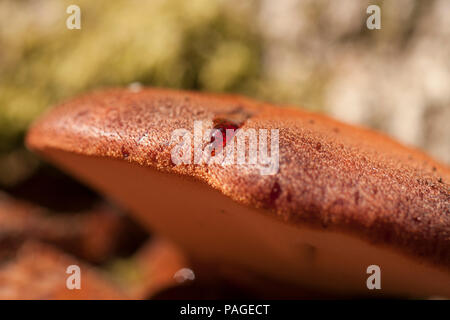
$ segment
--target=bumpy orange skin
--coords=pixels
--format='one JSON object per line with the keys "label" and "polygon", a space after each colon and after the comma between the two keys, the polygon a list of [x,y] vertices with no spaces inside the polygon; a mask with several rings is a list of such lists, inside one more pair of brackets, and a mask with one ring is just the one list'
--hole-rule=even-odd
{"label": "bumpy orange skin", "polygon": [[[44,154],[46,149],[55,149],[84,155],[116,158],[172,173],[191,176],[210,185],[232,199],[245,205],[264,209],[288,223],[307,225],[322,229],[337,230],[353,234],[372,243],[385,245],[450,270],[450,169],[419,151],[402,145],[383,135],[370,130],[347,125],[322,115],[267,104],[235,96],[224,96],[160,89],[145,89],[136,93],[125,89],[111,89],[79,97],[69,101],[54,109],[34,124],[27,137],[27,143],[30,148]],[[181,128],[193,130],[194,120],[213,121],[227,119],[239,122],[243,129],[279,129],[280,165],[278,174],[263,176],[255,166],[249,165],[214,166],[203,164],[176,166],[171,162],[171,135],[173,130]]]}

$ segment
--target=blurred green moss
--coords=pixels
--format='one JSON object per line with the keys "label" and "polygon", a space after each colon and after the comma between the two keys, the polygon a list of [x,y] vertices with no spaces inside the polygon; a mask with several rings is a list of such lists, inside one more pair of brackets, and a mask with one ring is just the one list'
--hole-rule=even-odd
{"label": "blurred green moss", "polygon": [[245,93],[251,90],[252,79],[257,78],[260,67],[260,49],[258,36],[253,32],[250,24],[244,18],[237,19],[233,13],[223,9],[218,1],[206,0],[184,1],[180,0],[158,1],[76,1],[82,12],[82,30],[68,30],[65,25],[66,17],[65,8],[74,1],[6,1],[1,3],[1,12],[9,12],[0,23],[3,30],[8,24],[10,32],[2,32],[0,36],[2,47],[8,49],[0,55],[0,150],[4,152],[15,147],[29,124],[42,111],[60,100],[93,88],[107,86],[121,86],[138,81],[145,85],[215,91],[237,91]]}
{"label": "blurred green moss", "polygon": [[[25,1],[5,0],[0,3],[0,66],[0,158],[11,159],[10,153],[22,146],[24,133],[31,122],[46,109],[62,100],[91,89],[109,86],[123,86],[137,81],[144,85],[225,92],[231,91],[250,94],[260,71],[261,42],[258,35],[253,31],[250,20],[223,7],[220,1],[211,0],[117,1],[75,1],[81,9],[82,30],[70,30],[66,28],[66,7],[75,2],[57,0]],[[2,168],[0,172],[4,177],[8,168]]]}

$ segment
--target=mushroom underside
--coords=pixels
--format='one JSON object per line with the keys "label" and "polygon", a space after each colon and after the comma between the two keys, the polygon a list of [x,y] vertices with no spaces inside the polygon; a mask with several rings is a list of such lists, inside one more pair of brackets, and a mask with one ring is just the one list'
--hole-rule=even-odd
{"label": "mushroom underside", "polygon": [[[160,172],[155,169],[111,158],[82,155],[50,148],[43,151],[46,157],[128,209],[149,229],[171,239],[187,252],[193,260],[204,262],[213,268],[212,273],[231,275],[261,275],[268,278],[324,292],[347,296],[386,295],[417,297],[438,296],[450,296],[450,275],[442,270],[415,257],[408,256],[389,247],[372,244],[352,234],[286,223],[263,210],[247,207],[236,202],[204,183],[185,176]],[[367,268],[371,265],[378,265],[381,270],[381,290],[368,290],[366,283],[368,277]]]}

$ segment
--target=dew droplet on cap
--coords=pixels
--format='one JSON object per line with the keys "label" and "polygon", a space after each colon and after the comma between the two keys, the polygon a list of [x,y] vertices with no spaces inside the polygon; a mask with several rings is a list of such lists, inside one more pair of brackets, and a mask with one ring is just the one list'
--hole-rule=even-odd
{"label": "dew droplet on cap", "polygon": [[194,271],[188,268],[182,268],[175,273],[173,277],[178,283],[182,283],[188,280],[192,281],[195,280],[195,276]]}

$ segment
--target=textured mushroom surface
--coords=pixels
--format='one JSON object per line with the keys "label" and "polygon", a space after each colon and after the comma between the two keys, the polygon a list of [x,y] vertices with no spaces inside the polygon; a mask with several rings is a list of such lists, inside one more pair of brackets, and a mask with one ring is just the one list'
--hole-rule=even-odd
{"label": "textured mushroom surface", "polygon": [[[110,163],[109,173],[139,171],[145,180],[143,169],[176,178],[187,183],[201,183],[212,191],[249,210],[257,210],[268,222],[266,227],[270,229],[270,221],[277,225],[298,228],[299,232],[305,228],[326,234],[343,234],[378,248],[388,248],[400,256],[435,269],[441,279],[450,279],[450,170],[446,165],[439,163],[420,151],[406,147],[381,134],[365,129],[347,125],[324,116],[286,107],[279,107],[235,96],[223,96],[159,89],[145,89],[135,93],[124,89],[113,89],[82,96],[67,102],[49,112],[31,128],[27,137],[27,145],[136,211],[140,211],[140,216],[158,215],[154,208],[164,208],[164,203],[150,207],[129,192],[115,190],[121,186],[111,186],[115,180],[101,173],[104,161]],[[193,132],[195,120],[201,120],[210,128],[220,121],[231,123],[242,129],[279,129],[279,171],[273,175],[261,175],[256,165],[219,165],[193,164],[175,165],[171,159],[171,133],[181,127]],[[175,201],[186,199],[175,190],[171,197]],[[150,221],[150,225],[158,230],[166,226]],[[149,193],[158,193],[158,186],[153,186]],[[168,207],[172,205],[167,194],[164,198]],[[90,161],[82,159],[92,159],[93,166],[88,170]],[[218,199],[217,208],[226,211],[221,205]],[[184,215],[194,214],[189,211]]]}

